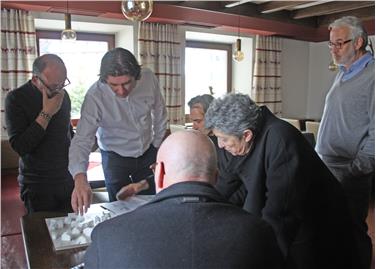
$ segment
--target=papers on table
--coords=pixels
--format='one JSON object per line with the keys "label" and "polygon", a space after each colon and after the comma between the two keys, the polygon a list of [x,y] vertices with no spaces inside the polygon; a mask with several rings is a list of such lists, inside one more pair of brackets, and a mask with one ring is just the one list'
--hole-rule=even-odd
{"label": "papers on table", "polygon": [[142,205],[147,203],[149,201],[155,196],[153,195],[137,195],[128,198],[124,201],[118,201],[107,203],[103,203],[102,206],[104,208],[116,215],[119,215],[132,211]]}

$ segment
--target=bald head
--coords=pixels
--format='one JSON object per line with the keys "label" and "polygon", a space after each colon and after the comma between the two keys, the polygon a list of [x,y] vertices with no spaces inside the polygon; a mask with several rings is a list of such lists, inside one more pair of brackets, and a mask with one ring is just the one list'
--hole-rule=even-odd
{"label": "bald head", "polygon": [[216,168],[217,161],[215,147],[209,138],[205,135],[198,131],[193,130],[191,131],[186,131],[176,132],[167,137],[167,138],[162,144],[157,155],[157,165],[155,177],[157,189],[157,192],[175,183],[187,181],[197,181],[206,182],[214,185],[216,180],[217,166]]}
{"label": "bald head", "polygon": [[67,78],[67,70],[64,63],[61,58],[54,54],[45,54],[40,56],[34,61],[33,66],[33,74],[32,83],[42,92],[45,88],[48,96],[51,97],[57,94],[57,89],[61,90]]}
{"label": "bald head", "polygon": [[53,69],[56,73],[60,74],[66,77],[66,73],[67,73],[65,65],[62,59],[58,56],[54,54],[45,54],[36,58],[34,62],[33,63],[33,74],[37,76],[41,75],[47,68],[49,69]]}

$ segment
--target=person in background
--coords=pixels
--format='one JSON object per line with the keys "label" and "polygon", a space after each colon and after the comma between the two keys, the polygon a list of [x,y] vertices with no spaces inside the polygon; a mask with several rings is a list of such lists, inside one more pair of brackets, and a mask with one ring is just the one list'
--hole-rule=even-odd
{"label": "person in background", "polygon": [[262,218],[272,226],[276,235],[280,248],[286,260],[287,268],[358,268],[359,262],[359,257],[354,246],[353,227],[343,191],[339,183],[331,173],[299,130],[283,120],[278,118],[271,113],[266,106],[257,106],[248,95],[238,94],[229,94],[221,98],[214,100],[205,115],[205,127],[212,130],[217,137],[220,150],[218,151],[219,177],[216,186],[217,190],[228,199],[243,186],[246,190],[243,208],[254,215]]}
{"label": "person in background", "polygon": [[227,202],[214,188],[217,172],[215,147],[208,137],[197,130],[175,132],[166,138],[159,149],[155,171],[155,182],[157,193],[150,202],[129,213],[124,214],[104,222],[95,227],[91,235],[92,243],[88,248],[84,259],[86,268],[231,268],[266,268],[271,269],[282,268],[282,257],[272,229],[266,222]]}
{"label": "person in background", "polygon": [[188,103],[188,105],[190,109],[190,119],[193,124],[193,128],[194,130],[198,130],[204,134],[209,134],[210,130],[205,129],[205,114],[210,105],[210,104],[214,99],[215,98],[211,95],[207,94],[202,94],[204,95],[199,95],[192,98]]}
{"label": "person in background", "polygon": [[20,196],[23,201],[28,213],[43,211],[59,211],[68,212],[72,211],[70,200],[74,185],[72,177],[68,170],[68,151],[73,133],[70,121],[71,104],[69,97],[64,88],[69,84],[66,67],[61,58],[53,54],[45,54],[35,59],[33,63],[33,76],[27,83],[8,93],[5,102],[5,116],[10,145],[20,155],[18,180],[20,187]]}
{"label": "person in background", "polygon": [[372,54],[366,50],[368,38],[367,34],[359,18],[348,16],[336,20],[329,26],[330,34],[329,48],[334,62],[339,66],[339,71],[326,97],[324,110],[318,133],[316,150],[322,159],[342,185],[349,203],[357,234],[357,244],[362,255],[362,263],[358,268],[370,268],[372,252],[372,244],[367,232],[366,220],[370,201],[371,183],[374,179],[375,163],[375,131],[374,127],[375,121],[374,113],[375,105],[374,99],[375,91],[375,79],[374,58]]}
{"label": "person in background", "polygon": [[[106,186],[110,201],[116,200],[116,194],[123,186],[149,177],[149,184],[154,184],[149,166],[155,162],[157,150],[161,143],[166,131],[167,121],[167,113],[157,78],[149,69],[141,68],[133,54],[124,48],[116,48],[107,52],[102,59],[100,69],[100,79],[93,84],[86,94],[81,111],[81,117],[77,127],[76,135],[72,141],[69,153],[69,169],[74,178],[75,186],[72,195],[72,206],[74,211],[83,214],[91,204],[91,189],[87,179],[86,171],[87,171],[89,155],[96,136],[101,153]],[[154,187],[149,189],[149,194],[153,193]]]}

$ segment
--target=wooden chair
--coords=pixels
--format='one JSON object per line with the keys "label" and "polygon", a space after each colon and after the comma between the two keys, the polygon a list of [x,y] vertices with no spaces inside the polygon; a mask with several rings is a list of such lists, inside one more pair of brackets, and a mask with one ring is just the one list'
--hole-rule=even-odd
{"label": "wooden chair", "polygon": [[280,119],[284,120],[289,123],[295,127],[299,130],[301,130],[300,125],[300,121],[297,119],[286,118],[282,118]]}
{"label": "wooden chair", "polygon": [[312,133],[313,133],[315,140],[316,142],[317,140],[317,135],[320,123],[321,122],[311,121],[307,121],[305,122],[306,130],[307,132]]}

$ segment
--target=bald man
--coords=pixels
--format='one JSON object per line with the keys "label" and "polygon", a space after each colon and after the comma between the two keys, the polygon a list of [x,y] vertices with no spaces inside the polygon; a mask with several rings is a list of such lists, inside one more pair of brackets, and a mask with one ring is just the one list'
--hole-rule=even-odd
{"label": "bald man", "polygon": [[269,268],[281,268],[281,254],[270,226],[260,219],[253,216],[239,208],[229,204],[225,200],[213,187],[216,180],[216,154],[214,146],[207,136],[197,131],[184,131],[173,133],[163,142],[158,152],[155,174],[156,195],[152,201],[134,211],[114,218],[99,224],[92,232],[92,243],[87,250],[85,258],[85,268]]}
{"label": "bald man", "polygon": [[[198,95],[192,98],[188,103],[189,109],[190,107],[190,112],[189,116],[192,122],[192,128],[199,131],[204,134],[208,135],[213,142],[216,147],[217,145],[217,139],[211,131],[205,128],[205,114],[211,103],[214,99],[213,95],[206,94]],[[136,183],[132,183],[124,187],[118,192],[116,196],[118,200],[123,200],[144,190],[149,190],[149,184],[148,180],[144,179]],[[154,169],[154,163],[150,168]]]}
{"label": "bald man", "polygon": [[68,170],[68,152],[73,132],[70,122],[71,103],[69,97],[64,88],[69,84],[66,68],[63,61],[55,54],[46,54],[37,58],[33,64],[33,75],[31,80],[8,94],[5,101],[5,114],[7,130],[11,146],[20,156],[20,164],[18,180],[20,185],[20,194],[28,213],[40,211],[56,211],[71,212],[71,194],[73,190],[73,180]]}

